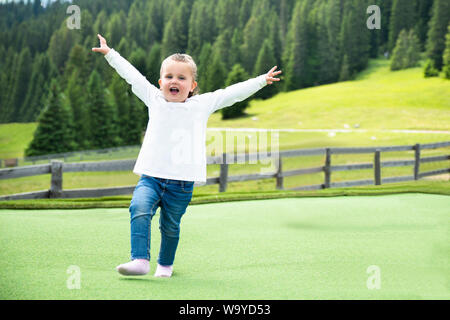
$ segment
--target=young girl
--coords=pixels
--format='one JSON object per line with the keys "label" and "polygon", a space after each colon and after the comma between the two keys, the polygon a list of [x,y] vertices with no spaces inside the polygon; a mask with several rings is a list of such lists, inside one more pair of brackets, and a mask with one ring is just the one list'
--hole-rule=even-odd
{"label": "young girl", "polygon": [[150,248],[150,221],[160,206],[160,218],[161,244],[155,277],[170,277],[179,239],[181,218],[191,200],[195,181],[206,182],[206,127],[209,116],[215,111],[246,99],[266,85],[281,80],[275,77],[282,72],[273,67],[267,74],[213,92],[197,95],[197,67],[192,58],[185,54],[174,54],[164,60],[160,69],[159,90],[154,86],[127,61],[114,50],[108,47],[105,39],[99,34],[100,46],[91,50],[103,53],[108,62],[132,87],[132,92],[148,106],[149,121],[140,152],[133,171],[141,177],[134,191],[129,209],[131,229],[131,261],[115,268],[121,275],[144,275],[149,272]]}

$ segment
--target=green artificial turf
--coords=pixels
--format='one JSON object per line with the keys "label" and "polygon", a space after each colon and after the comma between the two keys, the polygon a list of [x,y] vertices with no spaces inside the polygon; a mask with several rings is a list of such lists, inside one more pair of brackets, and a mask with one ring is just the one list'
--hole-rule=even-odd
{"label": "green artificial turf", "polygon": [[[158,210],[152,225],[151,273],[142,277],[124,277],[115,272],[115,266],[129,260],[129,216],[127,208],[70,210],[0,210],[0,299],[450,299],[450,237],[450,196],[412,193],[391,195],[318,198],[293,198],[190,205],[182,221],[182,233],[174,267],[173,277],[169,279],[157,279],[153,277],[159,247]],[[70,266],[76,266],[80,272],[80,289],[69,289],[73,279]],[[374,276],[373,265],[379,271],[380,289],[368,289],[367,283]]]}

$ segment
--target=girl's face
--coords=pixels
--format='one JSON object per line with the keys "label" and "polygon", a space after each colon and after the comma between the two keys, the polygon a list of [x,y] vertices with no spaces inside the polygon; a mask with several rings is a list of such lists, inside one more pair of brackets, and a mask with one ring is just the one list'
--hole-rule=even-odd
{"label": "girl's face", "polygon": [[161,90],[166,100],[170,102],[184,102],[188,97],[190,92],[196,88],[197,84],[194,79],[191,68],[188,63],[171,60],[168,60],[162,68],[161,77],[158,82]]}

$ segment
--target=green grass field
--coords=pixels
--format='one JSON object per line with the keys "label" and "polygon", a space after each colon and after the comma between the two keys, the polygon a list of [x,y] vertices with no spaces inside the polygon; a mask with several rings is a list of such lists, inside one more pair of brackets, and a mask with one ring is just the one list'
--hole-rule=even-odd
{"label": "green grass field", "polygon": [[[183,219],[180,243],[172,279],[157,279],[153,277],[159,247],[158,212],[152,224],[151,274],[141,277],[124,277],[115,272],[115,266],[129,260],[129,214],[127,209],[43,210],[0,210],[0,299],[258,299],[450,299],[449,244],[449,218],[450,196],[413,193],[393,195],[348,197],[278,199],[207,204],[189,206]],[[80,289],[69,289],[68,284],[73,284],[69,266],[76,266],[80,272]],[[372,268],[377,268],[380,288],[369,289],[367,285],[374,276]]]}

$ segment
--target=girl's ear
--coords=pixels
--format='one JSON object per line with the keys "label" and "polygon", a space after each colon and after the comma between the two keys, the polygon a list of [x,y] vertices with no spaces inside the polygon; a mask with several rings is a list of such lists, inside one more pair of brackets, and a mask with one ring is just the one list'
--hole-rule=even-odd
{"label": "girl's ear", "polygon": [[198,85],[196,81],[193,81],[191,88],[191,92],[195,91],[194,90],[197,86]]}
{"label": "girl's ear", "polygon": [[160,78],[158,81],[159,86],[161,87],[161,84],[162,80]]}

